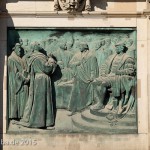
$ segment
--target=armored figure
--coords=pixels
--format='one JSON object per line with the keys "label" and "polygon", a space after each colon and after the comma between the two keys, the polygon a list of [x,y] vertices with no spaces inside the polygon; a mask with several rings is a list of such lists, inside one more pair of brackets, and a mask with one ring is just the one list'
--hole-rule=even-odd
{"label": "armored figure", "polygon": [[[91,108],[95,110],[99,110],[104,108],[104,102],[106,93],[109,88],[112,92],[113,97],[117,98],[119,100],[123,93],[125,93],[126,97],[125,98],[127,102],[129,98],[129,95],[130,91],[134,84],[135,70],[135,63],[134,59],[126,54],[126,50],[127,50],[124,44],[122,43],[120,43],[116,45],[116,54],[111,55],[106,61],[104,65],[102,65],[100,72],[100,76],[93,81],[93,83],[95,86],[95,90],[97,98],[97,103],[91,107]],[[124,101],[120,100],[119,105],[119,112],[120,114],[123,110],[124,112],[126,108],[123,107],[123,102]]]}

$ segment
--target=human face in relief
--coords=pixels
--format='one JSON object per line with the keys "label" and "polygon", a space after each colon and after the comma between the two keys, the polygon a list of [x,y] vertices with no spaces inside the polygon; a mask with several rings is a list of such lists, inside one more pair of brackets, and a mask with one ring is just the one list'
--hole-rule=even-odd
{"label": "human face in relief", "polygon": [[19,45],[15,46],[15,53],[18,55],[16,56],[21,56],[21,47],[22,46]]}
{"label": "human face in relief", "polygon": [[124,46],[122,45],[117,45],[116,48],[116,53],[119,54],[123,52],[124,48]]}
{"label": "human face in relief", "polygon": [[86,50],[82,44],[79,45],[79,49],[82,53],[83,52]]}
{"label": "human face in relief", "polygon": [[67,48],[66,43],[60,43],[60,48],[63,50],[67,50]]}
{"label": "human face in relief", "polygon": [[42,49],[39,43],[35,43],[34,46],[34,50],[36,51],[40,51]]}
{"label": "human face in relief", "polygon": [[105,38],[105,42],[106,46],[111,44],[111,39],[107,38],[106,40]]}

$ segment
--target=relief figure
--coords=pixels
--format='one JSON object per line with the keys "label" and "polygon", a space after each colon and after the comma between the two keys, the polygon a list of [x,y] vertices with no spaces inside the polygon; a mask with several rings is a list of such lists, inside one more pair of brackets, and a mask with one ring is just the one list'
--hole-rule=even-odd
{"label": "relief figure", "polygon": [[54,71],[56,66],[56,62],[51,58],[49,58],[40,51],[41,49],[40,45],[37,43],[35,43],[34,48],[34,54],[33,52],[29,60],[29,66],[30,80],[29,95],[27,103],[25,108],[23,117],[19,124],[27,127],[42,128],[52,128],[50,127],[54,126],[54,113],[52,97],[51,80],[49,74],[52,74]]}
{"label": "relief figure", "polygon": [[126,52],[127,49],[124,43],[119,43],[117,44],[116,45],[116,54],[111,55],[102,66],[100,70],[100,76],[93,81],[93,85],[94,84],[96,88],[95,88],[97,99],[97,103],[91,107],[94,110],[100,110],[104,108],[104,102],[106,93],[108,90],[109,88],[112,92],[112,96],[118,100],[119,105],[118,112],[119,114],[124,112],[128,111],[129,106],[125,105],[129,100],[130,96],[130,92],[135,83],[135,63],[134,59],[130,56],[127,55]]}
{"label": "relief figure", "polygon": [[68,108],[71,112],[69,115],[71,115],[78,111],[80,111],[85,108],[89,106],[93,101],[93,89],[92,82],[94,78],[98,77],[98,65],[96,57],[92,51],[90,51],[88,46],[87,43],[84,42],[80,43],[79,48],[80,52],[77,52],[73,57],[70,62],[70,67],[71,65],[74,73],[74,80],[72,92],[71,97]]}
{"label": "relief figure", "polygon": [[22,49],[24,50],[24,54],[28,53],[29,47],[29,40],[27,38],[23,39],[20,38],[19,41],[20,44]]}
{"label": "relief figure", "polygon": [[[14,131],[18,132],[22,131],[25,132],[36,131],[43,132],[42,129],[56,129],[56,130],[48,133],[76,132],[103,133],[107,134],[114,133],[137,133],[137,92],[136,88],[137,84],[136,73],[137,64],[136,57],[136,32],[132,29],[123,29],[89,28],[85,29],[71,28],[48,29],[50,28],[41,30],[31,29],[29,33],[27,30],[18,29],[18,37],[10,29],[10,36],[8,42],[8,95],[8,123],[9,125],[8,132]],[[68,0],[57,0],[59,8],[64,4],[70,4],[74,1]],[[79,5],[84,3],[84,11],[88,2],[90,7],[90,1],[84,1],[78,0]],[[29,129],[27,128],[39,128],[37,129]]]}
{"label": "relief figure", "polygon": [[48,54],[52,53],[57,50],[57,37],[53,36],[52,37],[48,37],[45,41],[45,43],[43,49],[45,49],[46,52],[47,50],[47,54]]}
{"label": "relief figure", "polygon": [[128,49],[128,55],[129,55],[134,58],[136,58],[136,49],[135,44],[133,40],[134,39],[127,39],[125,42],[125,44]]}
{"label": "relief figure", "polygon": [[13,47],[13,51],[11,54],[8,58],[8,72],[9,76],[8,83],[9,88],[8,92],[9,108],[9,118],[12,119],[18,119],[22,118],[23,114],[27,99],[28,95],[28,88],[27,84],[29,81],[28,75],[27,72],[24,61],[23,61],[21,57],[20,57],[22,52],[21,45],[18,43],[16,43],[14,49]]}
{"label": "relief figure", "polygon": [[106,38],[102,40],[102,45],[99,51],[99,56],[98,60],[99,66],[100,67],[103,65],[105,61],[108,57],[109,56],[112,54],[112,50],[111,39],[110,38]]}
{"label": "relief figure", "polygon": [[[55,72],[55,79],[57,75],[58,76],[61,78],[55,82],[56,94],[57,99],[56,102],[56,107],[59,108],[67,108],[69,101],[71,93],[72,85],[71,81],[73,78],[73,72],[69,65],[70,65],[69,63],[71,59],[73,54],[72,53],[70,50],[70,45],[69,45],[65,42],[60,42],[59,44],[59,48],[54,53],[55,58],[56,56],[58,66]],[[61,77],[60,74],[60,72],[58,71],[61,71]]]}
{"label": "relief figure", "polygon": [[73,55],[71,51],[69,51],[65,42],[60,42],[59,45],[59,47],[57,51],[55,53],[54,51],[54,56],[55,56],[57,60],[57,64],[60,66],[62,74],[62,78],[58,81],[58,85],[60,83],[61,85],[63,81],[64,82],[71,80],[73,76],[72,73],[72,71],[69,65],[70,59],[71,61],[72,55]]}
{"label": "relief figure", "polygon": [[31,44],[30,42],[30,47],[26,54],[24,55],[22,59],[24,60],[26,67],[27,69],[29,65],[29,60],[34,50],[34,42],[32,42]]}
{"label": "relief figure", "polygon": [[105,59],[104,54],[104,52],[102,48],[105,44],[105,40],[101,40],[97,41],[93,44],[95,45],[94,48],[95,53],[98,63],[99,68],[103,63]]}

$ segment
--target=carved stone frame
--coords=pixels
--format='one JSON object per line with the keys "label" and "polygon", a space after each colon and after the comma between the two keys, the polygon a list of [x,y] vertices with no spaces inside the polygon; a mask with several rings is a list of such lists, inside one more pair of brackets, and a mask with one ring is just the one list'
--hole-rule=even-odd
{"label": "carved stone frame", "polygon": [[[15,27],[24,27],[22,28],[31,27],[46,27],[44,28],[51,27],[86,27],[100,27],[136,27],[137,29],[137,68],[138,90],[138,134],[136,135],[111,135],[111,139],[110,140],[107,136],[95,135],[87,135],[88,140],[91,138],[89,137],[93,138],[95,143],[98,143],[99,140],[102,139],[105,141],[109,142],[109,147],[113,142],[113,147],[118,146],[118,142],[114,139],[119,138],[119,144],[126,145],[130,146],[134,148],[138,147],[142,149],[147,150],[148,140],[148,101],[147,84],[148,80],[147,75],[148,72],[147,67],[147,57],[148,53],[147,44],[147,18],[111,18],[99,17],[95,16],[90,18],[90,17],[85,16],[85,18],[80,17],[74,18],[19,18],[7,18],[5,22],[1,27],[5,30],[3,30],[3,35],[6,37],[0,37],[4,39],[0,47],[3,49],[7,50],[6,41],[7,32],[6,28],[9,27],[13,27],[15,23]],[[6,85],[7,85],[6,81],[7,77],[7,57],[5,57],[4,77],[4,81],[3,83],[4,87],[3,92],[3,132],[6,133],[6,126],[7,98],[7,90]],[[66,135],[69,141],[73,137],[70,135]],[[108,148],[104,143],[101,143],[101,147]],[[8,135],[4,135],[4,139],[8,139]],[[65,136],[58,135],[58,139],[59,137],[63,137]],[[81,136],[79,135],[74,135],[76,139],[76,137]],[[54,140],[53,137],[50,137],[51,140]],[[86,148],[86,145],[82,144],[84,145],[82,146]],[[65,143],[61,145],[64,147]],[[61,141],[60,139],[60,142],[64,142],[63,140]],[[136,143],[136,146],[133,145]],[[128,140],[126,139],[130,139],[130,141]],[[43,23],[44,20],[44,25]],[[6,50],[5,53],[6,55]],[[57,146],[57,141],[56,144]]]}

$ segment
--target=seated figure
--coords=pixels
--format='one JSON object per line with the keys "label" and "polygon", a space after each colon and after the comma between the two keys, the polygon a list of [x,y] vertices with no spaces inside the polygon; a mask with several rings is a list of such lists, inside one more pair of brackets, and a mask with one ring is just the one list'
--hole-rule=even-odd
{"label": "seated figure", "polygon": [[[119,105],[118,112],[119,114],[129,110],[129,106],[126,104],[129,102],[129,98],[131,93],[132,88],[135,84],[135,63],[134,59],[126,54],[127,48],[123,43],[120,43],[114,46],[116,46],[116,54],[111,55],[102,66],[100,70],[100,76],[93,81],[93,83],[95,87],[95,95],[97,99],[97,100],[96,104],[91,107],[91,109],[96,110],[100,110],[106,107],[104,105],[105,99],[106,94],[109,88],[110,91],[111,90],[113,98],[118,100]],[[124,95],[124,99],[123,97]]]}

